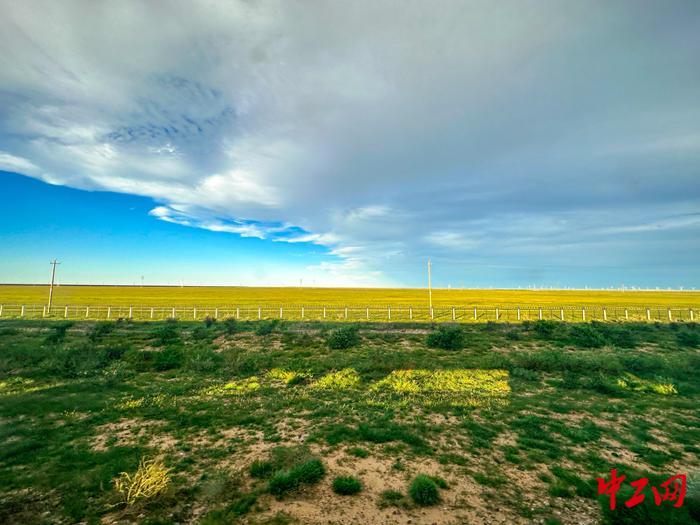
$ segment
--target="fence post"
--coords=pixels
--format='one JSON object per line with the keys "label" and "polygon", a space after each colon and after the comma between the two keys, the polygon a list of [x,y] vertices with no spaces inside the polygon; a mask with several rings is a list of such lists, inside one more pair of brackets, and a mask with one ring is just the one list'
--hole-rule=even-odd
{"label": "fence post", "polygon": [[23,304],[21,307],[21,312],[20,317],[24,317],[25,311],[25,307]]}
{"label": "fence post", "polygon": [[67,318],[68,316],[68,306],[65,306],[64,313],[64,318]]}
{"label": "fence post", "polygon": [[520,321],[521,319],[521,311],[519,305],[517,308],[517,320]]}
{"label": "fence post", "polygon": [[607,310],[604,306],[603,311],[603,317],[604,321],[607,321]]}
{"label": "fence post", "polygon": [[176,314],[175,307],[172,307],[171,316],[174,320],[176,318]]}
{"label": "fence post", "polygon": [[369,307],[366,307],[366,317],[368,321],[370,317],[369,316]]}
{"label": "fence post", "polygon": [[214,316],[215,319],[218,319],[219,315],[218,314],[219,310],[217,306],[215,309]]}
{"label": "fence post", "polygon": [[258,310],[258,318],[260,321],[261,317],[261,308],[259,305]]}
{"label": "fence post", "polygon": [[452,307],[452,319],[453,321],[456,320],[456,316],[455,307]]}
{"label": "fence post", "polygon": [[323,317],[325,320],[326,316],[326,308],[324,305],[323,310]]}
{"label": "fence post", "polygon": [[691,322],[694,321],[694,313],[692,308],[690,308],[689,311],[690,318]]}
{"label": "fence post", "polygon": [[344,316],[347,321],[348,318],[348,309],[346,305],[344,312]]}
{"label": "fence post", "polygon": [[434,320],[434,310],[431,306],[430,311],[431,320]]}
{"label": "fence post", "polygon": [[650,321],[651,319],[650,313],[650,309],[648,308],[646,308],[646,313],[647,321]]}
{"label": "fence post", "polygon": [[87,319],[89,316],[89,306],[86,306],[86,311],[85,318]]}
{"label": "fence post", "polygon": [[560,308],[560,317],[562,321],[566,320],[564,318],[564,309],[562,308]]}
{"label": "fence post", "polygon": [[499,319],[499,309],[497,306],[495,309],[495,316],[497,322]]}
{"label": "fence post", "polygon": [[672,322],[672,317],[671,310],[672,309],[668,308],[668,318],[669,322]]}
{"label": "fence post", "polygon": [[624,311],[625,315],[625,319],[628,320],[629,320],[628,310],[626,307]]}
{"label": "fence post", "polygon": [[197,308],[195,307],[193,307],[193,319],[195,319],[196,321],[197,315]]}
{"label": "fence post", "polygon": [[540,306],[539,311],[539,320],[542,320],[543,318],[542,313],[542,309]]}
{"label": "fence post", "polygon": [[0,304],[0,317],[2,316],[3,306],[4,305]]}
{"label": "fence post", "polygon": [[[413,318],[412,306],[409,306],[409,320],[412,320]],[[1,313],[1,309],[0,307],[0,311]]]}
{"label": "fence post", "polygon": [[153,319],[154,317],[154,309],[152,306],[150,309],[150,318]]}
{"label": "fence post", "polygon": [[129,319],[132,319],[133,317],[133,306],[130,306],[129,309]]}
{"label": "fence post", "polygon": [[[46,306],[43,306],[42,309],[42,318],[45,318],[46,316]],[[691,321],[692,319],[692,314],[691,316]]]}
{"label": "fence post", "polygon": [[240,318],[240,314],[239,307],[236,307],[236,318],[238,319]]}
{"label": "fence post", "polygon": [[280,319],[284,318],[283,317],[283,307],[280,307],[279,312]]}
{"label": "fence post", "polygon": [[585,321],[586,319],[586,314],[585,307],[582,307],[582,320]]}
{"label": "fence post", "polygon": [[391,320],[391,308],[389,305],[387,308],[388,316],[388,320]]}
{"label": "fence post", "polygon": [[477,308],[478,307],[474,307],[474,320],[477,320],[478,319]]}
{"label": "fence post", "polygon": [[107,318],[109,319],[111,316],[111,306],[109,306],[107,310]]}
{"label": "fence post", "polygon": [[303,305],[301,308],[301,319],[304,319],[304,312],[305,310]]}

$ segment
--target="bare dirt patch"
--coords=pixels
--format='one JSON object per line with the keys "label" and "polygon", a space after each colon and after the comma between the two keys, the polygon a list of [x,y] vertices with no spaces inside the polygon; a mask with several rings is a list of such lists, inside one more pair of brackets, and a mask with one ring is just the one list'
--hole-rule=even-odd
{"label": "bare dirt patch", "polygon": [[145,442],[146,446],[162,450],[172,450],[177,443],[176,439],[158,428],[166,423],[162,421],[123,418],[114,423],[109,423],[99,426],[91,444],[93,450],[104,451],[113,446],[129,446]]}

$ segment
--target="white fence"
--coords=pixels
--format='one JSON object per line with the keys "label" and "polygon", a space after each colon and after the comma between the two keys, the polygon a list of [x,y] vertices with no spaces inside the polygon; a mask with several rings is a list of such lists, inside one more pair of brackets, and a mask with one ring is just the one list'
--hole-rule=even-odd
{"label": "white fence", "polygon": [[105,320],[109,319],[160,320],[175,318],[179,320],[202,320],[208,317],[219,319],[233,318],[243,320],[275,319],[321,321],[363,321],[386,322],[396,321],[451,322],[516,322],[540,320],[555,320],[571,322],[604,321],[671,322],[681,321],[690,322],[699,321],[700,307],[634,306],[440,306],[433,307],[395,306],[283,305],[279,306],[262,305],[218,306],[116,306],[94,305],[54,305],[50,309],[45,305],[30,304],[26,305],[0,304],[0,319],[14,319],[18,318],[37,319]]}

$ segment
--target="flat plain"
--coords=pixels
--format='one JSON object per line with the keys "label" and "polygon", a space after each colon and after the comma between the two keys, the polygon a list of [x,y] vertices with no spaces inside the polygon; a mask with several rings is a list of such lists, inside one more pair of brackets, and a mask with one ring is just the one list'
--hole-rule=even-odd
{"label": "flat plain", "polygon": [[[201,322],[80,322],[8,320],[0,321],[0,522],[10,524],[56,523],[229,524],[491,524],[700,523],[700,374],[700,326],[691,323],[647,324],[532,322],[514,325],[342,324],[218,321]],[[688,492],[681,509],[669,501],[657,507],[650,489],[678,472],[688,475]],[[609,479],[612,468],[627,477],[610,512],[608,495],[598,496],[597,478]],[[649,477],[645,503],[629,508],[624,504],[634,493],[629,481]]]}
{"label": "flat plain", "polygon": [[[275,306],[293,304],[297,305],[386,306],[428,306],[428,289],[392,288],[317,288],[295,287],[180,287],[130,286],[80,286],[62,285],[54,289],[54,305],[134,305],[157,306],[230,305]],[[433,302],[434,306],[505,306],[509,305],[530,306],[653,306],[700,307],[700,291],[537,290],[453,289],[433,289]],[[45,304],[48,299],[48,285],[0,285],[0,304]]]}

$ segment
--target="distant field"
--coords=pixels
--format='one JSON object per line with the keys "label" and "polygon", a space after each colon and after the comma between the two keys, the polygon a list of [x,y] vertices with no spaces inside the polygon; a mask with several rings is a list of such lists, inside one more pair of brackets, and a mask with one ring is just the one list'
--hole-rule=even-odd
{"label": "distant field", "polygon": [[[163,306],[222,305],[354,305],[365,306],[384,305],[427,306],[428,294],[427,289],[334,288],[268,287],[170,287],[106,286],[59,286],[54,289],[54,305],[134,305]],[[433,306],[505,306],[509,305],[530,306],[654,306],[694,307],[700,306],[700,292],[648,291],[623,291],[487,290],[475,289],[453,290],[438,289],[433,291]],[[44,304],[48,297],[48,286],[0,285],[0,304]]]}

